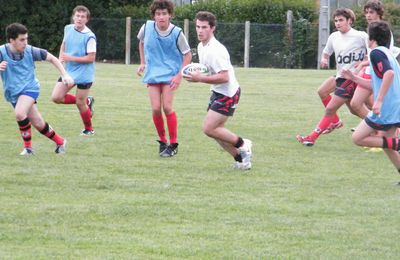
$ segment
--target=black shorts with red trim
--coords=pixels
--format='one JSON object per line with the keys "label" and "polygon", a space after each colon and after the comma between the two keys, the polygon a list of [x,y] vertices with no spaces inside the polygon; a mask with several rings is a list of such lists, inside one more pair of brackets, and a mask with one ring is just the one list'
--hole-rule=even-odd
{"label": "black shorts with red trim", "polygon": [[[74,84],[76,85],[78,89],[90,89],[92,85],[92,81],[91,83],[78,84]],[[62,82],[62,78],[60,77],[58,80],[58,82]]]}
{"label": "black shorts with red trim", "polygon": [[386,125],[378,124],[373,122],[367,117],[364,119],[367,125],[376,130],[381,131],[387,131],[391,129],[393,127],[399,128],[400,127],[400,123],[392,124],[384,124]]}
{"label": "black shorts with red trim", "polygon": [[350,80],[349,80],[342,78],[337,78],[336,81],[335,95],[341,97],[345,99],[350,99],[353,97],[357,84]]}
{"label": "black shorts with red trim", "polygon": [[240,98],[241,93],[241,89],[239,87],[238,89],[234,96],[233,97],[229,97],[214,91],[213,92],[210,98],[210,100],[207,111],[210,109],[216,112],[226,116],[233,116],[235,109],[236,108]]}

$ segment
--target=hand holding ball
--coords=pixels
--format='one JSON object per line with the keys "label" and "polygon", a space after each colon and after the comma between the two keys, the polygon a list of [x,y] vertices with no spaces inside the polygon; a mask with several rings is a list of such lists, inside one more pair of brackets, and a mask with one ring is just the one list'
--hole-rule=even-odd
{"label": "hand holding ball", "polygon": [[182,69],[182,76],[190,78],[191,77],[190,73],[194,74],[199,73],[205,75],[209,75],[209,71],[207,67],[207,66],[204,65],[199,63],[191,63],[187,65]]}

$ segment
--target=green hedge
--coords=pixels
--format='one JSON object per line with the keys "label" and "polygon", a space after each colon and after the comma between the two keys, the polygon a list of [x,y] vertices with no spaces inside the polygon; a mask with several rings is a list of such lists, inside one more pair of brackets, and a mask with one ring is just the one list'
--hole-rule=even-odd
{"label": "green hedge", "polygon": [[[244,21],[251,21],[251,35],[250,66],[300,68],[315,67],[317,59],[318,23],[318,8],[315,0],[207,0],[191,5],[177,7],[175,11],[174,22],[182,27],[184,18],[191,21],[190,30],[191,46],[195,48],[197,43],[193,21],[196,13],[201,10],[207,10],[215,13],[218,19],[217,36],[227,47],[231,54],[233,63],[239,66],[243,64],[243,53]],[[13,0],[11,5],[8,1],[0,0],[0,43],[5,43],[5,36],[4,29],[7,24],[14,22],[20,22],[28,26],[31,44],[45,48],[57,55],[62,39],[64,26],[69,23],[72,9],[79,4],[85,5],[91,10],[93,19],[88,23],[98,37],[98,59],[116,60],[123,61],[124,57],[125,17],[130,16],[135,23],[132,27],[132,61],[137,62],[137,48],[136,33],[143,21],[150,18],[149,5],[152,0],[53,0],[50,5],[48,0],[37,0],[33,3],[28,0]],[[395,25],[400,24],[400,6],[392,3],[387,3],[385,19]],[[286,13],[289,9],[293,11],[294,19],[293,41],[289,44],[286,25]],[[358,18],[354,27],[364,30],[367,26],[361,8],[353,8]],[[394,31],[397,46],[398,44],[398,32]]]}

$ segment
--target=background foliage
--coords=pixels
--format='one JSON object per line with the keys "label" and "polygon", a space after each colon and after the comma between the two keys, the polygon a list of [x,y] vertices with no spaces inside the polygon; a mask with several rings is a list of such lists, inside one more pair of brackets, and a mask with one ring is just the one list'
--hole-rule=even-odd
{"label": "background foliage", "polygon": [[[218,19],[217,37],[230,51],[233,64],[241,66],[244,62],[244,21],[251,21],[251,35],[250,66],[259,67],[313,68],[316,64],[317,58],[318,24],[318,10],[317,1],[301,0],[224,0],[204,1],[200,0],[197,4],[180,6],[175,9],[174,23],[182,27],[184,19],[190,19],[190,44],[194,50],[197,42],[193,20],[197,12],[201,10],[207,10],[215,13]],[[14,22],[26,24],[30,32],[30,44],[44,48],[57,55],[62,39],[64,26],[69,23],[72,10],[77,4],[83,4],[91,10],[92,16],[89,27],[97,34],[98,46],[97,60],[124,61],[125,48],[125,17],[132,17],[132,33],[131,58],[132,62],[138,62],[136,34],[145,20],[150,19],[149,4],[153,1],[145,0],[54,0],[50,6],[47,0],[38,0],[33,4],[27,0],[14,0],[11,5],[7,0],[0,0],[0,29],[0,43],[5,42],[4,30],[7,24]],[[387,3],[385,19],[394,25],[400,24],[400,6],[392,3]],[[366,29],[366,23],[360,7],[354,7],[357,17],[355,27],[362,30]],[[286,23],[286,14],[287,10],[292,10],[294,18],[293,25],[293,38],[289,38]],[[395,39],[398,43],[399,34],[394,30]]]}

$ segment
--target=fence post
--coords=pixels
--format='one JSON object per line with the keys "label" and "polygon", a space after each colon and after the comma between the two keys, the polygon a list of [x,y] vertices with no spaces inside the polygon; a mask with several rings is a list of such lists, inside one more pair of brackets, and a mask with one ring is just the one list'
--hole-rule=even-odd
{"label": "fence post", "polygon": [[184,19],[184,34],[188,42],[188,43],[190,47],[189,38],[189,19]]}
{"label": "fence post", "polygon": [[288,62],[286,62],[286,67],[289,66],[289,68],[292,68],[294,63],[294,58],[295,58],[293,54],[294,48],[294,44],[293,25],[293,12],[290,10],[288,10],[287,13],[287,22],[286,20],[287,25],[288,37],[289,55]]}
{"label": "fence post", "polygon": [[125,45],[125,64],[128,65],[131,63],[130,56],[131,58],[131,17],[126,17],[126,28]]}
{"label": "fence post", "polygon": [[250,44],[250,21],[246,21],[245,24],[245,33],[244,50],[244,68],[248,68],[249,66],[249,62]]}
{"label": "fence post", "polygon": [[[317,64],[318,64],[317,68],[320,69],[320,64],[319,60],[322,54],[323,49],[326,45],[327,40],[329,36],[330,30],[329,26],[330,18],[330,0],[321,0],[320,3],[319,27],[318,40],[318,51]],[[328,66],[329,68],[329,64],[328,62]]]}

